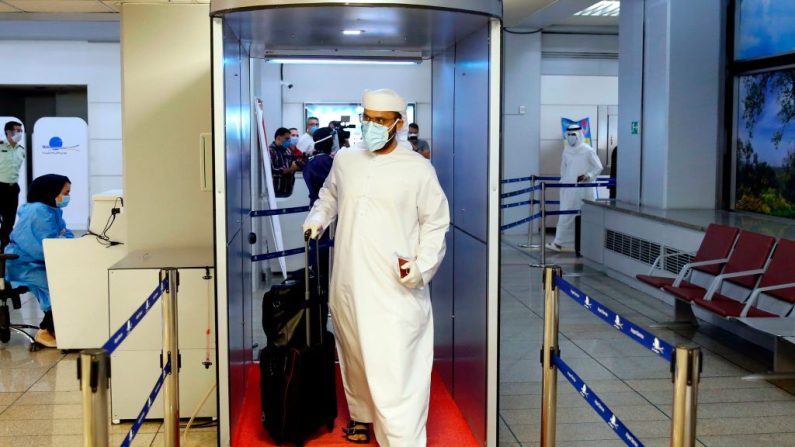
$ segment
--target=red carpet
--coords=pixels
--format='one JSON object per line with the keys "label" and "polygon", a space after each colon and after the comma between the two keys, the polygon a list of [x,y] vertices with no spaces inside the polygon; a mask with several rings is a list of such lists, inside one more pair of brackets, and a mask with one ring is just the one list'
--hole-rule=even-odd
{"label": "red carpet", "polygon": [[[454,445],[460,447],[479,447],[480,445],[471,432],[462,415],[441,380],[434,373],[432,381],[429,417],[427,429],[429,446],[441,447]],[[243,405],[237,430],[232,439],[232,447],[263,446],[276,446],[263,428],[260,421],[261,411],[259,377],[259,365],[254,365],[249,369],[248,380],[248,389]],[[320,430],[317,435],[305,444],[309,446],[329,446],[350,447],[356,445],[348,442],[344,439],[341,429],[348,421],[348,413],[340,376],[338,371],[337,384],[338,415],[333,433],[329,433],[324,429]],[[374,437],[370,445],[377,446]]]}

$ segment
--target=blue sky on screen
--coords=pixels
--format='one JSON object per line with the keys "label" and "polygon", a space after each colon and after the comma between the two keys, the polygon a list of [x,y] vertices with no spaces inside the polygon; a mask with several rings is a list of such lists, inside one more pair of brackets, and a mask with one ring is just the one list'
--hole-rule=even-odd
{"label": "blue sky on screen", "polygon": [[750,59],[795,51],[795,0],[741,0],[739,8],[739,25],[736,55],[738,59]]}
{"label": "blue sky on screen", "polygon": [[[781,122],[777,115],[780,109],[777,94],[768,88],[764,108],[754,128],[752,143],[756,154],[758,154],[759,161],[763,161],[774,167],[779,167],[783,166],[785,158],[790,151],[795,151],[795,124],[791,123],[785,127],[782,141],[777,150],[772,142],[772,138],[775,132],[781,129]],[[743,102],[746,96],[746,89],[743,81],[749,76],[742,76],[740,80],[738,115],[738,137],[744,141],[748,140],[748,131],[745,126]]]}

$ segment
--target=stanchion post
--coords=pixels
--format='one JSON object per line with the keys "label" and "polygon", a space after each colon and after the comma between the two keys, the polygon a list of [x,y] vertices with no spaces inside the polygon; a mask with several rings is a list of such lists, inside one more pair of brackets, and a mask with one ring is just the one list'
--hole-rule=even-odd
{"label": "stanchion post", "polygon": [[167,291],[162,295],[163,339],[163,364],[170,362],[171,368],[164,382],[164,429],[166,447],[179,447],[179,380],[180,358],[178,346],[178,309],[177,302],[178,298],[179,276],[177,269],[170,268],[160,271],[161,284],[165,278],[168,282]]}
{"label": "stanchion post", "polygon": [[671,447],[694,447],[696,440],[697,403],[698,386],[701,370],[701,352],[699,347],[688,347],[679,345],[675,350],[672,367],[674,387],[671,440]]}
{"label": "stanchion post", "polygon": [[110,360],[107,352],[103,349],[89,349],[81,351],[77,366],[78,377],[82,397],[83,441],[83,447],[107,447],[109,443],[109,426],[108,395],[110,372]]}
{"label": "stanchion post", "polygon": [[[535,175],[530,176],[530,188],[531,186],[530,197],[529,212],[528,217],[532,217],[534,215],[535,205],[535,189],[537,180]],[[535,219],[529,221],[528,226],[528,234],[527,243],[518,245],[522,248],[527,248],[532,249],[540,247],[533,243],[534,228],[535,224]]]}
{"label": "stanchion post", "polygon": [[541,422],[541,447],[554,447],[556,440],[556,414],[557,392],[557,368],[553,362],[552,355],[559,353],[558,340],[558,325],[559,321],[558,298],[558,290],[553,279],[563,273],[559,266],[548,266],[543,269],[543,280],[545,297],[544,320],[544,337],[541,355],[542,369],[542,399]]}
{"label": "stanchion post", "polygon": [[541,234],[540,255],[540,262],[542,266],[546,265],[545,254],[546,250],[546,187],[544,181],[541,184],[541,197],[540,201],[541,211],[540,230]]}

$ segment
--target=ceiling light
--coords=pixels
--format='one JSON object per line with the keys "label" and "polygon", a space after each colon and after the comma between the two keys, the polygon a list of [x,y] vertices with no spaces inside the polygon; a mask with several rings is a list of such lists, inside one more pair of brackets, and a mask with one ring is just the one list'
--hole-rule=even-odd
{"label": "ceiling light", "polygon": [[274,58],[265,60],[269,63],[286,64],[315,64],[358,65],[369,64],[392,65],[415,65],[421,63],[421,59],[377,59],[355,58],[351,59],[335,58]]}
{"label": "ceiling light", "polygon": [[619,16],[620,10],[620,1],[616,0],[602,0],[585,9],[574,14],[576,16]]}
{"label": "ceiling light", "polygon": [[347,29],[342,31],[342,34],[347,35],[360,35],[364,33],[366,31],[362,30]]}

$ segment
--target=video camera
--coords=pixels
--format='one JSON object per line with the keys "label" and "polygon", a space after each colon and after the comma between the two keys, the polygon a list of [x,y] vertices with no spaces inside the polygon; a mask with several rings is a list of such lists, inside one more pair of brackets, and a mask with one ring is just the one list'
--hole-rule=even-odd
{"label": "video camera", "polygon": [[332,121],[332,127],[334,132],[338,139],[339,147],[342,147],[345,140],[349,139],[351,135],[349,131],[344,129],[351,129],[356,127],[356,125],[350,123],[350,116],[342,115],[339,121]]}

